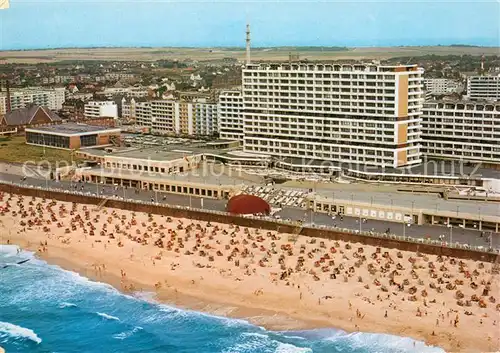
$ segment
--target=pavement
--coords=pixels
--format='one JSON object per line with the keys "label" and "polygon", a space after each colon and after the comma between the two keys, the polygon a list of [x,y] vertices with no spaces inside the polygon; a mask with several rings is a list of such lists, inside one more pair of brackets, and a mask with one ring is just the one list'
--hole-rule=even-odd
{"label": "pavement", "polygon": [[[460,227],[454,227],[451,229],[445,226],[435,225],[411,225],[400,223],[368,219],[364,222],[358,218],[345,216],[341,219],[338,215],[334,219],[326,213],[320,213],[302,209],[294,208],[285,208],[275,214],[280,216],[283,219],[289,219],[293,221],[303,221],[305,225],[311,224],[350,229],[360,231],[372,231],[380,233],[385,233],[388,229],[391,234],[404,235],[416,238],[430,238],[434,240],[439,240],[439,235],[444,235],[444,241],[449,242],[457,242],[474,246],[479,246],[490,247],[490,242],[485,236],[481,236],[482,232],[477,230],[469,229],[464,229]],[[491,238],[491,246],[500,249],[500,234],[494,232]]]}
{"label": "pavement", "polygon": [[[500,250],[500,234],[494,232],[491,238],[491,245],[489,240],[481,236],[482,232],[471,229],[464,229],[457,227],[450,229],[444,226],[436,225],[413,225],[404,227],[402,223],[374,220],[367,220],[360,225],[358,218],[344,216],[342,221],[338,215],[334,220],[330,215],[292,207],[285,207],[277,213],[282,219],[296,221],[302,220],[305,225],[310,224],[350,229],[383,233],[389,230],[393,234],[410,236],[416,238],[429,238],[438,240],[440,235],[444,235],[444,241],[449,241],[476,246],[492,247]],[[94,195],[122,197],[126,199],[157,202],[161,204],[165,204],[219,211],[224,211],[228,200],[221,200],[159,192],[129,188],[115,187],[111,185],[78,183],[67,181],[58,181],[29,177],[23,180],[22,174],[0,173],[0,181],[4,181],[24,184],[28,186],[48,187],[69,190],[76,190],[90,193]]]}

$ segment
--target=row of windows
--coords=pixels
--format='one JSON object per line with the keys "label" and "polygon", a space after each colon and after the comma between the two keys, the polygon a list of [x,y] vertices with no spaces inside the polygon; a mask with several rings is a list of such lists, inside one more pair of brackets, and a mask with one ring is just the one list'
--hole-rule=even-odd
{"label": "row of windows", "polygon": [[41,145],[57,147],[62,148],[69,148],[70,144],[70,139],[69,137],[47,134],[28,132],[26,132],[26,141],[29,143]]}
{"label": "row of windows", "polygon": [[[395,76],[394,74],[388,74],[382,75],[374,73],[373,74],[367,73],[332,73],[319,72],[315,73],[291,72],[260,71],[255,71],[251,72],[244,69],[243,74],[244,77],[282,77],[313,78],[313,77],[320,78],[334,78],[357,79],[384,80],[394,80]],[[421,77],[421,73],[409,74],[410,77]]]}

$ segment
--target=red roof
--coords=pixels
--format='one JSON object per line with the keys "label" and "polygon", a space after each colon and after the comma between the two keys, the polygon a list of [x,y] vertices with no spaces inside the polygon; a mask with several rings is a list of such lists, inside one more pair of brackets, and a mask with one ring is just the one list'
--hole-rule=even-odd
{"label": "red roof", "polygon": [[265,214],[270,214],[270,205],[266,201],[261,198],[257,196],[244,194],[240,194],[231,198],[228,202],[226,208],[227,212],[238,214],[256,214],[260,213]]}

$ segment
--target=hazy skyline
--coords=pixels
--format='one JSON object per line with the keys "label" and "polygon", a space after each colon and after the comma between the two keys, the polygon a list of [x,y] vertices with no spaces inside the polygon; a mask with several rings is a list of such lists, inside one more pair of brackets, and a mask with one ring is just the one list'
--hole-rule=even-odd
{"label": "hazy skyline", "polygon": [[467,44],[471,45],[500,46],[500,3],[496,0],[479,2],[451,1],[405,1],[397,0],[352,2],[342,1],[318,1],[308,2],[286,1],[196,1],[172,1],[108,0],[104,2],[80,0],[60,0],[42,1],[10,0],[10,9],[0,11],[0,50],[66,47],[127,46],[201,46],[205,47],[226,46],[244,47],[245,25],[249,21],[252,31],[252,46],[375,46]]}

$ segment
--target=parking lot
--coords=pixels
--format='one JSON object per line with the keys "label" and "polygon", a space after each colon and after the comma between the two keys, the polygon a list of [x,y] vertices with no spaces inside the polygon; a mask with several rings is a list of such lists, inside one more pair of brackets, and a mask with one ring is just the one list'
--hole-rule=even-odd
{"label": "parking lot", "polygon": [[260,197],[268,202],[271,206],[280,208],[287,207],[295,207],[300,208],[305,207],[305,199],[307,192],[301,190],[281,189],[277,189],[270,186],[249,186],[243,189],[243,191],[248,194],[254,195]]}

